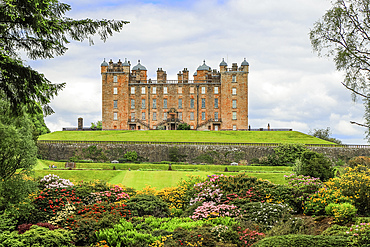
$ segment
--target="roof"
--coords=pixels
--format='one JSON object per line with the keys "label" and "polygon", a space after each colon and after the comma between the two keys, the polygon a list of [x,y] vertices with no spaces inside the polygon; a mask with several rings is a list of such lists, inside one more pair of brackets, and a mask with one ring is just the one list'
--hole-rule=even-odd
{"label": "roof", "polygon": [[125,58],[125,62],[121,65],[124,66],[129,66],[131,65],[127,62],[127,58]]}
{"label": "roof", "polygon": [[197,72],[199,70],[204,70],[208,71],[211,70],[211,67],[205,64],[205,59],[203,62],[203,65],[202,65],[197,68]]}
{"label": "roof", "polygon": [[227,66],[227,64],[224,60],[224,58],[222,58],[222,62],[218,65],[221,66]]}
{"label": "roof", "polygon": [[246,58],[244,58],[244,60],[241,64],[241,66],[249,66],[249,64],[246,60]]}
{"label": "roof", "polygon": [[102,66],[108,66],[108,64],[105,60],[105,57],[104,60],[101,65]]}
{"label": "roof", "polygon": [[147,70],[144,66],[140,64],[140,60],[138,60],[138,64],[133,67],[132,70]]}

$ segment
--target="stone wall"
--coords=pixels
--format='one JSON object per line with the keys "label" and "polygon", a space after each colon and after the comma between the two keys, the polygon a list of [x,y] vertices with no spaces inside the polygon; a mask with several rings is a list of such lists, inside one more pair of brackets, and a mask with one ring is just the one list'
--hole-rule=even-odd
{"label": "stone wall", "polygon": [[[273,147],[261,146],[244,146],[222,145],[180,145],[158,144],[123,144],[101,143],[53,143],[39,142],[38,144],[40,156],[44,159],[53,160],[67,160],[75,154],[76,150],[81,150],[93,145],[100,149],[103,149],[109,160],[112,160],[120,158],[128,151],[136,151],[138,155],[146,158],[151,162],[158,162],[166,160],[169,160],[169,149],[174,146],[177,147],[180,154],[186,155],[186,161],[191,162],[200,155],[215,151],[215,152],[229,160],[233,160],[236,155],[243,160],[251,161],[254,158],[259,158],[273,153]],[[340,147],[310,147],[311,150],[322,153],[331,158],[336,159],[340,158],[341,159],[346,160],[356,156],[370,156],[370,148]]]}

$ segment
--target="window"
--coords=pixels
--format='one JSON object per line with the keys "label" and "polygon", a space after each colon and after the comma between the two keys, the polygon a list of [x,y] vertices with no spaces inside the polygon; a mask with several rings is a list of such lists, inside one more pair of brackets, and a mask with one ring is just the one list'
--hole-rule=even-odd
{"label": "window", "polygon": [[131,120],[132,122],[135,121],[135,113],[131,113]]}
{"label": "window", "polygon": [[182,87],[178,87],[178,94],[182,94]]}
{"label": "window", "polygon": [[113,82],[117,83],[115,82],[119,81],[117,80],[117,76],[115,74],[113,77]]}
{"label": "window", "polygon": [[153,99],[153,109],[156,109],[156,99]]}
{"label": "window", "polygon": [[194,87],[190,87],[190,93],[193,94],[194,94]]}
{"label": "window", "polygon": [[236,105],[237,101],[236,100],[232,100],[232,108],[237,108],[237,103]]}
{"label": "window", "polygon": [[167,118],[167,112],[164,112],[163,117],[164,120],[168,119]]}
{"label": "window", "polygon": [[205,120],[206,116],[205,118],[205,112],[202,112],[201,114],[202,120]]}
{"label": "window", "polygon": [[218,121],[218,112],[216,112],[215,111],[214,116],[215,121]]}
{"label": "window", "polygon": [[113,120],[118,120],[118,113],[116,112],[114,112]]}
{"label": "window", "polygon": [[190,129],[194,129],[194,126],[192,125],[191,124]]}
{"label": "window", "polygon": [[142,87],[141,90],[141,94],[145,94],[145,87]]}
{"label": "window", "polygon": [[218,98],[215,98],[214,101],[214,108],[218,108]]}
{"label": "window", "polygon": [[156,94],[156,87],[153,87],[152,89],[152,93],[155,94]]}
{"label": "window", "polygon": [[202,98],[201,101],[201,108],[205,108],[205,98]]}
{"label": "window", "polygon": [[116,100],[113,101],[114,105],[113,108],[117,109],[118,107],[118,101]]}
{"label": "window", "polygon": [[167,94],[167,87],[163,87],[163,93],[166,94]]}
{"label": "window", "polygon": [[218,87],[214,87],[214,94],[218,94],[219,92],[218,91]]}
{"label": "window", "polygon": [[135,94],[135,87],[131,87],[131,94]]}
{"label": "window", "polygon": [[131,109],[135,109],[135,100],[133,99],[131,99]]}
{"label": "window", "polygon": [[157,113],[155,112],[153,112],[153,120],[156,121],[157,119]]}
{"label": "window", "polygon": [[232,95],[236,95],[236,88],[232,88]]}
{"label": "window", "polygon": [[201,93],[204,94],[205,94],[205,87],[201,87]]}
{"label": "window", "polygon": [[182,109],[182,99],[180,99],[182,98],[178,99],[178,108],[181,109]]}
{"label": "window", "polygon": [[194,112],[190,112],[190,120],[194,120]]}
{"label": "window", "polygon": [[236,131],[237,129],[236,125],[233,125],[233,130]]}
{"label": "window", "polygon": [[232,75],[232,82],[236,82],[236,75]]}
{"label": "window", "polygon": [[236,112],[232,112],[232,120],[236,120],[237,118],[237,113]]}
{"label": "window", "polygon": [[163,104],[163,108],[167,108],[167,99],[164,99]]}
{"label": "window", "polygon": [[142,120],[145,120],[145,112],[142,112]]}
{"label": "window", "polygon": [[144,103],[146,103],[144,98],[143,100],[142,98],[142,109],[145,109],[146,108],[146,104]]}
{"label": "window", "polygon": [[190,108],[194,108],[194,99],[190,99]]}
{"label": "window", "polygon": [[113,89],[113,94],[118,94],[118,90],[115,86]]}
{"label": "window", "polygon": [[178,115],[179,120],[182,120],[182,112],[179,112]]}

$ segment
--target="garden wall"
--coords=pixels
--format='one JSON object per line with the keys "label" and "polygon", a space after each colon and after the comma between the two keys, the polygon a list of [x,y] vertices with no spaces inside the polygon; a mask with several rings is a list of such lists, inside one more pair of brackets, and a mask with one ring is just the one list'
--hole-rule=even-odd
{"label": "garden wall", "polygon": [[[100,149],[102,149],[109,160],[114,160],[123,157],[123,154],[129,151],[136,151],[138,155],[147,158],[151,162],[158,162],[166,160],[169,160],[169,149],[174,146],[178,148],[179,154],[186,155],[185,159],[187,162],[191,162],[198,156],[212,153],[223,157],[223,159],[232,161],[236,159],[239,160],[246,160],[250,162],[253,158],[259,158],[273,153],[273,147],[263,146],[212,145],[181,145],[159,144],[129,144],[107,143],[58,143],[38,142],[39,152],[40,158],[51,160],[67,160],[83,149],[93,145]],[[370,156],[370,148],[358,147],[309,147],[311,150],[322,153],[331,158],[346,160],[356,156]]]}

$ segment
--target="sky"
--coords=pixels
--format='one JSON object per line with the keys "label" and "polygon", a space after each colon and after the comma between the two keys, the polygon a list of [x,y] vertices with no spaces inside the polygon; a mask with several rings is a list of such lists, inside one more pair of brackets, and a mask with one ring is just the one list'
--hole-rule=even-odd
{"label": "sky", "polygon": [[250,65],[249,82],[249,123],[252,128],[267,128],[268,123],[273,128],[288,128],[305,133],[318,129],[331,128],[332,136],[347,144],[366,144],[364,127],[350,124],[352,120],[363,124],[364,108],[361,101],[353,102],[351,94],[342,84],[344,73],[336,71],[332,58],[318,56],[312,49],[308,33],[313,26],[331,5],[329,0],[194,0],[67,0],[61,1],[71,5],[72,9],[65,15],[75,19],[110,19],[130,21],[120,33],[116,33],[104,43],[96,37],[92,46],[87,42],[72,42],[67,45],[68,51],[62,56],[47,60],[27,61],[30,66],[39,71],[54,83],[66,83],[66,88],[50,102],[55,114],[45,117],[45,122],[51,131],[60,131],[64,127],[77,127],[77,119],[83,116],[84,126],[89,127],[91,122],[101,121],[101,84],[100,65],[104,59],[116,61],[127,58],[134,67],[139,59],[147,69],[149,78],[156,79],[156,71],[159,67],[166,71],[169,79],[177,79],[177,72],[187,67],[192,75],[203,61],[213,69],[218,69],[223,57],[230,67],[232,63],[240,63],[246,58]]}

